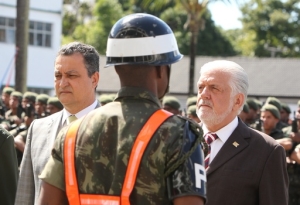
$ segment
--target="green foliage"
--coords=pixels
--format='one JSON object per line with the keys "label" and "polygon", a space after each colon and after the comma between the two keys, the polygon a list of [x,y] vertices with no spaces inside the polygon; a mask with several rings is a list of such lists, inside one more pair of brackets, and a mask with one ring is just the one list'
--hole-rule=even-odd
{"label": "green foliage", "polygon": [[170,8],[172,8],[176,5],[176,1],[168,0],[154,0],[156,1],[150,0],[130,0],[131,4],[133,5],[131,9],[133,13],[148,13],[159,17],[161,14],[161,13]]}
{"label": "green foliage", "polygon": [[254,56],[254,52],[256,45],[255,40],[254,42],[255,37],[255,33],[252,31],[245,32],[241,29],[233,29],[225,31],[221,29],[221,31],[226,38],[230,41],[231,44],[234,48],[238,55],[246,56],[250,56],[252,57]]}
{"label": "green foliage", "polygon": [[80,7],[80,12],[76,14],[71,12],[69,13],[65,13],[63,23],[64,29],[63,36],[63,44],[68,43],[72,41],[78,41],[93,45],[98,51],[101,55],[105,55],[106,49],[107,38],[111,29],[115,22],[123,16],[123,11],[121,6],[117,0],[98,0],[93,7],[83,2]]}
{"label": "green foliage", "polygon": [[[187,12],[178,4],[174,1],[125,0],[97,0],[93,6],[89,5],[83,1],[79,1],[80,5],[74,4],[76,9],[79,6],[75,13],[73,10],[64,13],[63,26],[63,44],[73,41],[79,41],[93,45],[102,55],[105,55],[107,38],[114,23],[123,16],[130,13],[139,12],[143,12],[152,14],[158,16],[167,22],[172,29],[176,37],[180,51],[185,55],[189,55],[190,50],[190,41],[191,35],[189,31],[183,28],[187,20]],[[235,54],[233,48],[225,36],[221,33],[219,28],[215,27],[214,23],[211,19],[210,13],[206,12],[203,17],[205,21],[205,29],[199,32],[198,39],[197,55],[230,56]]]}
{"label": "green foliage", "polygon": [[[211,15],[209,11],[206,11],[202,17],[205,21],[205,25],[204,29],[200,31],[197,40],[198,40],[197,49],[196,51],[197,55],[212,56],[230,56],[237,55],[233,47],[230,42],[225,35],[221,32],[219,28],[216,27],[211,19]],[[181,53],[185,55],[189,55],[190,47],[190,41],[191,35],[189,31],[183,29],[183,25],[185,24],[187,17],[186,13],[183,9],[179,9],[169,8],[162,13],[160,17],[171,27],[176,37],[179,49]]]}
{"label": "green foliage", "polygon": [[244,26],[243,31],[246,33],[250,33],[255,43],[254,50],[255,56],[262,57],[267,56],[267,57],[271,56],[271,49],[276,51],[276,56],[285,57],[300,57],[300,38],[299,34],[300,24],[300,6],[298,0],[275,1],[273,0],[252,0],[241,7],[243,15],[242,20]]}
{"label": "green foliage", "polygon": [[222,33],[219,28],[215,26],[213,21],[211,19],[211,15],[208,11],[203,16],[204,21],[205,19],[205,29],[200,32],[198,38],[197,54],[199,55],[212,56],[232,56],[236,55],[236,52],[230,42]]}
{"label": "green foliage", "polygon": [[75,14],[69,11],[67,11],[64,13],[64,17],[62,23],[62,32],[64,36],[66,36],[72,34],[72,33],[77,25],[78,25],[77,18]]}
{"label": "green foliage", "polygon": [[116,21],[120,19],[123,15],[123,12],[122,7],[118,1],[119,0],[98,0],[93,11],[93,13],[96,18],[95,20],[102,23],[102,25],[105,31],[108,31],[106,38],[108,35],[110,30]]}

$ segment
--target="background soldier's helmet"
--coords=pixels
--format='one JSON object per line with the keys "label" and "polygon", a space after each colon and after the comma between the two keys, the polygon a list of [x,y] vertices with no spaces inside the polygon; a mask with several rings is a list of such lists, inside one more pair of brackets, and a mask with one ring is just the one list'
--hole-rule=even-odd
{"label": "background soldier's helmet", "polygon": [[183,56],[179,51],[175,37],[170,27],[162,20],[152,15],[141,13],[135,13],[121,18],[112,28],[109,35],[106,54],[107,59],[106,63],[106,67],[114,65],[133,64],[160,65],[165,65],[172,64],[180,60]]}

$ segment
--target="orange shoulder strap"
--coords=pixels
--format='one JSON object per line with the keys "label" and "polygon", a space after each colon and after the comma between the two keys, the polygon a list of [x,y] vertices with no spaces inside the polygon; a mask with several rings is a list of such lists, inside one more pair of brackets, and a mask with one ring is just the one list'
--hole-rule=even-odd
{"label": "orange shoulder strap", "polygon": [[161,109],[152,114],[152,115],[143,127],[138,135],[131,152],[130,157],[127,168],[125,179],[123,185],[121,196],[121,204],[124,205],[130,205],[130,203],[129,198],[134,186],[136,179],[137,174],[143,154],[149,142],[153,135],[162,123],[169,117],[173,115],[173,114],[169,112],[162,109]]}
{"label": "orange shoulder strap", "polygon": [[64,145],[64,160],[65,174],[66,192],[68,200],[72,205],[80,205],[80,202],[79,193],[77,180],[75,168],[75,149],[77,132],[82,120],[82,118],[80,118],[72,123],[69,128],[66,134]]}
{"label": "orange shoulder strap", "polygon": [[[75,157],[74,155],[75,151],[76,139],[77,131],[82,119],[79,119],[72,123],[66,135],[64,146],[64,154],[66,185],[66,191],[68,199],[70,204],[74,205],[87,204],[97,204],[91,201],[98,202],[105,202],[105,204],[119,204],[118,196],[100,195],[79,194],[75,168]],[[136,139],[133,146],[130,156],[128,164],[125,178],[121,194],[121,205],[130,205],[129,198],[134,186],[136,179],[137,174],[143,154],[149,142],[153,135],[162,123],[169,117],[174,115],[162,109],[160,109],[153,114],[148,120],[141,130]],[[81,203],[84,201],[86,203]]]}

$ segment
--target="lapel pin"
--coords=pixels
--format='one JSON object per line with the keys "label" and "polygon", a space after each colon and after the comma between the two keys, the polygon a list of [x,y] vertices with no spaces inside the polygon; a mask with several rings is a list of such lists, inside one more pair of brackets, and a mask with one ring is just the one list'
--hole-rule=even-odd
{"label": "lapel pin", "polygon": [[239,145],[236,141],[232,144],[236,147],[240,146]]}

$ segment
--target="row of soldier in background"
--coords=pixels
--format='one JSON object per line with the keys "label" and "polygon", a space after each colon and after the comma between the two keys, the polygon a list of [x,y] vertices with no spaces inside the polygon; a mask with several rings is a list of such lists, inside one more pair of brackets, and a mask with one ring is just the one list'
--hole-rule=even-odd
{"label": "row of soldier in background", "polygon": [[300,100],[298,101],[297,105],[297,109],[291,117],[291,109],[287,104],[283,103],[278,99],[274,97],[268,97],[266,101],[263,103],[256,99],[248,99],[246,105],[245,103],[244,108],[239,117],[249,126],[265,133],[272,137],[284,147],[286,151],[287,167],[289,178],[289,205],[300,205]]}
{"label": "row of soldier in background", "polygon": [[[162,108],[176,115],[181,115],[189,118],[199,123],[200,121],[196,113],[196,109],[197,97],[189,97],[186,102],[186,109],[181,109],[181,105],[179,99],[173,96],[165,96],[162,101]],[[99,96],[99,101],[102,107],[104,105],[107,103],[112,102],[115,96],[113,95],[115,94],[103,94]]]}
{"label": "row of soldier in background", "polygon": [[[300,100],[298,103],[298,109],[294,115],[293,119],[290,118],[291,110],[288,105],[281,102],[276,97],[269,97],[264,103],[256,99],[247,99],[246,103],[243,110],[239,116],[242,121],[249,126],[265,133],[269,135],[279,142],[287,150],[287,162],[290,184],[289,192],[290,196],[290,200],[289,205],[300,204]],[[26,92],[23,94],[10,87],[5,87],[2,91],[2,101],[0,105],[0,124],[4,127],[15,137],[15,142],[18,158],[18,163],[20,164],[26,141],[27,130],[34,119],[41,118],[47,116],[63,109],[62,105],[56,97],[51,97],[45,94],[38,94],[31,92]],[[175,96],[165,96],[162,101],[162,105],[164,109],[176,114],[185,116],[200,123],[196,110],[197,96],[188,98],[186,102],[186,107],[182,111],[180,102]],[[102,106],[114,100],[115,94],[101,94],[98,99]]]}
{"label": "row of soldier in background", "polygon": [[[289,106],[278,99],[274,97],[268,97],[266,101],[262,102],[256,99],[248,98],[239,117],[245,124],[252,128],[265,133],[272,137],[282,145],[286,149],[287,163],[290,185],[289,183],[289,205],[300,205],[300,99],[298,103],[298,108],[294,114],[294,116],[291,116],[291,110]],[[179,99],[173,96],[165,96],[162,101],[163,108],[174,114],[182,115],[194,120],[199,123],[201,123],[197,115],[196,110],[197,97],[191,97],[186,100],[186,108],[182,109]],[[109,102],[113,101],[113,95],[104,94],[99,97],[99,102],[103,105]]]}
{"label": "row of soldier in background", "polygon": [[239,116],[247,125],[255,129],[263,132],[267,134],[276,140],[284,147],[287,152],[287,163],[296,163],[300,164],[300,155],[299,150],[300,146],[297,145],[300,143],[300,99],[298,103],[298,108],[295,112],[292,120],[290,116],[291,114],[291,109],[287,104],[283,103],[278,99],[274,97],[268,97],[266,101],[263,103],[255,99],[247,99],[246,103],[243,110]]}
{"label": "row of soldier in background", "polygon": [[4,87],[2,91],[2,96],[0,106],[0,122],[3,127],[10,132],[10,134],[14,136],[15,144],[17,155],[18,161],[18,165],[20,165],[22,158],[26,142],[27,130],[34,119],[42,118],[49,115],[59,111],[63,109],[62,105],[59,101],[57,97],[51,97],[45,94],[39,94],[32,92],[26,92],[23,94],[20,92],[16,91],[11,87]]}

